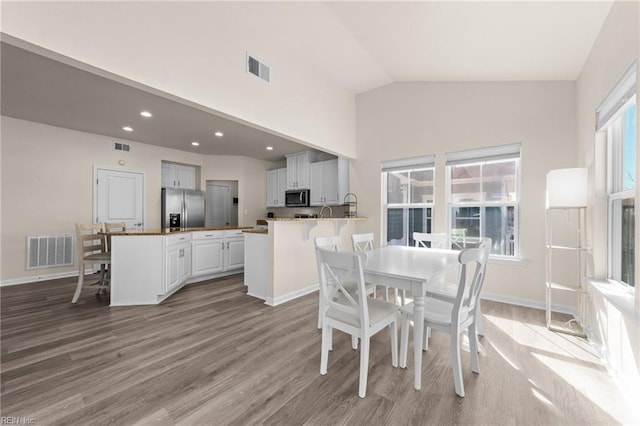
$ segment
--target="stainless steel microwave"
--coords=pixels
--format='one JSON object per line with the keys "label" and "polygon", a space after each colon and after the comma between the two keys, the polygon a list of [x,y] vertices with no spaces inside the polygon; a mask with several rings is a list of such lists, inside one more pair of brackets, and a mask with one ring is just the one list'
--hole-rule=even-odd
{"label": "stainless steel microwave", "polygon": [[310,200],[310,193],[309,189],[298,189],[296,190],[289,190],[285,191],[285,205],[288,207],[308,207]]}

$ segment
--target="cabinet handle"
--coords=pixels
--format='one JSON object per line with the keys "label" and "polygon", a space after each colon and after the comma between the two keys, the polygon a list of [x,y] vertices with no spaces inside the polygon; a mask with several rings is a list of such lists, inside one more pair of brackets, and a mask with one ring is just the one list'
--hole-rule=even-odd
{"label": "cabinet handle", "polygon": [[229,242],[227,242],[227,249],[229,249]]}
{"label": "cabinet handle", "polygon": [[211,237],[214,235],[212,234],[206,234],[205,237]]}
{"label": "cabinet handle", "polygon": [[178,179],[178,186],[180,186],[180,181]]}

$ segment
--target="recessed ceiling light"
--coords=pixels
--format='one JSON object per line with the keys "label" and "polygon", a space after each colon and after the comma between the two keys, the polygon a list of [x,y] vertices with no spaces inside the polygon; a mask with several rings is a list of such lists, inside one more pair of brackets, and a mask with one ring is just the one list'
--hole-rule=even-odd
{"label": "recessed ceiling light", "polygon": [[267,145],[266,150],[272,151],[274,148],[272,146],[268,146]]}
{"label": "recessed ceiling light", "polygon": [[123,130],[128,132],[132,132],[133,130],[133,128],[129,126],[126,126],[122,127]]}
{"label": "recessed ceiling light", "polygon": [[152,114],[148,111],[141,111],[140,114],[142,116],[148,118],[152,117]]}
{"label": "recessed ceiling light", "polygon": [[214,133],[216,135],[214,136],[221,137],[224,135],[222,132],[218,131]]}
{"label": "recessed ceiling light", "polygon": [[195,141],[194,141],[190,143],[194,146],[198,146],[200,145],[199,142]]}

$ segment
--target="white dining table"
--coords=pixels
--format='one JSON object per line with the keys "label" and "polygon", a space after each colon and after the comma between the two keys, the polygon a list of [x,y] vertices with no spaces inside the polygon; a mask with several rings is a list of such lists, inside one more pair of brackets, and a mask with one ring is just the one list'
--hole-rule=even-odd
{"label": "white dining table", "polygon": [[448,269],[458,264],[459,250],[432,249],[398,246],[388,246],[367,251],[367,261],[363,269],[365,281],[369,283],[407,290],[411,290],[414,300],[413,320],[414,324],[413,336],[414,340],[414,386],[416,390],[421,389],[422,344],[424,321],[424,299],[430,284],[440,275]]}

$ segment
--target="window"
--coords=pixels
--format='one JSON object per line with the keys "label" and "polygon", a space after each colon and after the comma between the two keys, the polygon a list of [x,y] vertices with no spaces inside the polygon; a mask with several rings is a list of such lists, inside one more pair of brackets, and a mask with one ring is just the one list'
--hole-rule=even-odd
{"label": "window", "polygon": [[636,112],[637,64],[634,62],[604,98],[596,110],[596,130],[606,132],[607,142],[607,190],[608,218],[607,241],[607,269],[609,278],[633,287],[635,286],[634,270],[635,266],[635,220],[636,156]]}
{"label": "window", "polygon": [[414,246],[413,232],[431,232],[434,194],[434,156],[428,156],[400,160],[385,161],[382,165],[383,197],[383,221],[384,237],[387,245]]}
{"label": "window", "polygon": [[517,258],[519,254],[518,221],[520,166],[520,145],[516,144],[447,154],[447,197],[450,214],[449,223],[449,234],[454,242],[459,239],[488,237],[492,239],[491,255]]}
{"label": "window", "polygon": [[608,277],[631,286],[635,285],[634,269],[635,265],[635,211],[636,163],[636,100],[635,96],[628,100],[605,128],[607,134],[608,156]]}

